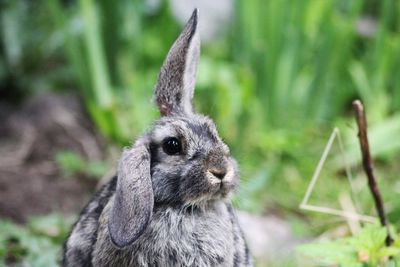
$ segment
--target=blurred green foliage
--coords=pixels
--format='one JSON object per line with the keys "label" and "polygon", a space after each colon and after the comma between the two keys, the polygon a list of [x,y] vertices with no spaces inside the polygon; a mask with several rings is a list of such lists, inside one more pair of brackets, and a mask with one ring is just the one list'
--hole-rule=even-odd
{"label": "blurred green foliage", "polygon": [[56,163],[61,170],[64,176],[68,177],[76,175],[84,176],[99,179],[107,173],[108,168],[107,162],[97,161],[90,162],[83,158],[78,154],[71,151],[61,151],[57,153],[55,159]]}
{"label": "blurred green foliage", "polygon": [[367,225],[358,233],[351,237],[338,239],[333,241],[319,242],[303,245],[297,250],[302,254],[312,258],[321,265],[326,266],[355,267],[390,267],[398,266],[400,263],[400,243],[398,237],[396,236],[396,241],[391,247],[387,247],[385,243],[387,233],[387,229],[377,225]]}
{"label": "blurred green foliage", "polygon": [[62,247],[61,245],[66,238],[71,224],[71,220],[67,220],[61,215],[54,214],[48,216],[31,218],[24,227],[16,225],[11,222],[3,220],[0,221],[0,266],[24,266],[47,267],[59,266]]}
{"label": "blurred green foliage", "polygon": [[[346,159],[354,167],[359,160],[359,151],[350,111],[350,103],[355,98],[361,98],[366,105],[372,151],[383,171],[377,176],[387,178],[382,184],[390,218],[396,223],[400,216],[400,201],[397,182],[399,169],[395,164],[400,146],[400,74],[400,2],[395,0],[323,0],[283,1],[236,0],[234,19],[227,30],[210,43],[203,45],[195,99],[197,109],[213,118],[224,138],[241,164],[242,174],[242,188],[235,201],[240,207],[257,212],[275,212],[295,222],[296,229],[301,229],[301,234],[318,233],[337,224],[337,220],[330,221],[326,215],[314,215],[314,227],[305,226],[297,209],[320,155],[333,127],[338,125],[344,134],[347,149]],[[109,1],[80,0],[74,1],[18,1],[6,0],[1,3],[0,87],[0,91],[10,96],[27,94],[45,90],[64,90],[72,88],[82,96],[85,105],[98,130],[111,142],[120,146],[129,144],[159,116],[150,101],[159,69],[168,50],[182,28],[171,14],[167,1],[161,1],[160,8],[150,9],[145,1],[133,0]],[[348,190],[348,185],[343,177],[340,156],[335,150],[322,174],[324,181],[315,191],[314,201],[321,203],[336,203],[340,192]],[[59,155],[57,161],[65,172],[78,172],[85,168],[77,157],[68,153]],[[366,211],[371,213],[373,206],[367,187],[360,189],[359,200]],[[357,180],[365,179],[358,169]]]}

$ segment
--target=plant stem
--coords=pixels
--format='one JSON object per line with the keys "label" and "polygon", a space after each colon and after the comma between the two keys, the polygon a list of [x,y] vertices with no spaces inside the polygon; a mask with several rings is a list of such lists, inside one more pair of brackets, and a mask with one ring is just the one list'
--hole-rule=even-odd
{"label": "plant stem", "polygon": [[353,101],[353,106],[358,127],[359,131],[358,135],[359,139],[362,156],[363,167],[368,179],[368,184],[374,200],[381,224],[383,226],[387,228],[387,232],[386,245],[389,246],[393,243],[393,239],[390,232],[382,198],[377,184],[375,175],[373,169],[373,161],[370,153],[367,132],[367,125],[364,108],[360,100]]}

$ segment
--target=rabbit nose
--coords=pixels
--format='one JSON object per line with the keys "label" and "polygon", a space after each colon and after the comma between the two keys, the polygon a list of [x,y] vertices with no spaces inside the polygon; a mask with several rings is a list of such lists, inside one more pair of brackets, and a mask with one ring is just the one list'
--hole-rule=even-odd
{"label": "rabbit nose", "polygon": [[221,180],[225,177],[226,173],[226,170],[224,169],[210,169],[209,171],[212,175]]}

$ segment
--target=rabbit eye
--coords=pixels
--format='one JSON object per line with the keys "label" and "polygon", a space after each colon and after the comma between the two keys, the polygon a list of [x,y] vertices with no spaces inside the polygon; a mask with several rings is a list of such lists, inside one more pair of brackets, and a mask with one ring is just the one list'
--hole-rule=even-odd
{"label": "rabbit eye", "polygon": [[181,152],[182,149],[180,141],[177,138],[173,137],[167,137],[163,142],[162,147],[165,153],[169,155],[175,155]]}

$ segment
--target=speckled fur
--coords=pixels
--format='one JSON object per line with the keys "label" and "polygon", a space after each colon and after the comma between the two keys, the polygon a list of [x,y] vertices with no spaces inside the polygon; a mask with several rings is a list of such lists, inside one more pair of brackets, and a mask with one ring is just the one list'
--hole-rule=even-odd
{"label": "speckled fur", "polygon": [[[231,156],[228,148],[221,139],[212,120],[202,115],[193,113],[192,100],[196,68],[199,54],[199,40],[195,37],[197,25],[197,12],[195,11],[181,35],[171,49],[163,66],[155,91],[157,105],[163,117],[155,123],[148,133],[138,139],[132,147],[124,150],[119,163],[117,175],[96,194],[83,211],[73,228],[64,248],[63,266],[235,266],[252,266],[252,260],[234,211],[229,203],[229,198],[238,186],[239,180],[237,164]],[[176,155],[167,155],[161,146],[167,137],[178,137],[182,144],[182,152]],[[224,177],[216,177],[211,170],[224,170]],[[175,64],[184,64],[178,69]]]}

